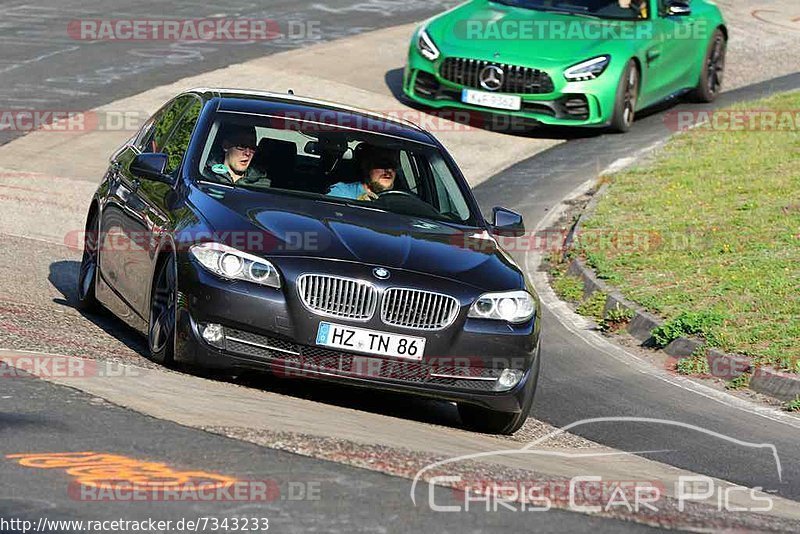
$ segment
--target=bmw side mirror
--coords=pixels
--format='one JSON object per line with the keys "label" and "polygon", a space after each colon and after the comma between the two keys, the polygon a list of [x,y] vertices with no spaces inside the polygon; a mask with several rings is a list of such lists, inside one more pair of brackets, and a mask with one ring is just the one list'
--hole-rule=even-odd
{"label": "bmw side mirror", "polygon": [[667,16],[687,16],[691,14],[691,7],[689,2],[680,0],[672,0],[667,3],[666,8],[666,12]]}
{"label": "bmw side mirror", "polygon": [[135,177],[173,185],[175,179],[165,173],[169,156],[163,153],[144,153],[136,156],[130,165],[130,171]]}
{"label": "bmw side mirror", "polygon": [[502,207],[495,207],[493,210],[493,233],[500,235],[512,237],[518,237],[524,234],[525,228],[523,218],[520,214]]}

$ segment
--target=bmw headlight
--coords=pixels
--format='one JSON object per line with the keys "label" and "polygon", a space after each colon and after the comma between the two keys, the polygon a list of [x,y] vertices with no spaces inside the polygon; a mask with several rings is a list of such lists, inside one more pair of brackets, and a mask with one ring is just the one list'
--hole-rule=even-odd
{"label": "bmw headlight", "polygon": [[497,293],[488,293],[483,295],[471,306],[468,317],[472,318],[501,320],[513,323],[522,323],[531,319],[535,313],[536,307],[534,299],[527,291],[516,291]]}
{"label": "bmw headlight", "polygon": [[427,59],[431,61],[435,60],[440,56],[440,52],[431,38],[425,29],[421,29],[418,35],[417,46],[420,53]]}
{"label": "bmw headlight", "polygon": [[585,81],[592,80],[600,76],[606,69],[611,59],[609,55],[604,55],[582,62],[567,69],[564,73],[565,78],[570,81]]}
{"label": "bmw headlight", "polygon": [[276,288],[281,288],[280,276],[274,266],[268,261],[219,243],[210,242],[195,245],[190,248],[191,255],[205,268],[216,275],[225,279],[245,281]]}

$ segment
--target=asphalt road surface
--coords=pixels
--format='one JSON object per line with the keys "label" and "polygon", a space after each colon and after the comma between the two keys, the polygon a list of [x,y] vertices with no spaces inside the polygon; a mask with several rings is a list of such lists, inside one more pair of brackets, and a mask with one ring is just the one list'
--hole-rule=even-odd
{"label": "asphalt road surface", "polygon": [[[529,516],[517,514],[435,514],[410,507],[407,481],[340,465],[291,455],[208,434],[119,409],[74,391],[33,380],[8,380],[0,393],[0,430],[3,454],[95,450],[166,463],[175,469],[200,469],[242,478],[321,483],[321,500],[282,501],[256,505],[161,503],[114,504],[77,501],[69,495],[70,477],[63,472],[25,468],[13,462],[0,460],[4,489],[0,491],[0,516],[24,518],[142,518],[181,519],[191,515],[266,515],[278,531],[321,529],[336,531],[431,531],[530,530],[580,532],[642,528],[632,524],[560,512]],[[557,426],[594,416],[634,416],[683,421],[742,440],[776,445],[784,470],[779,481],[773,459],[699,433],[677,432],[661,425],[601,424],[575,429],[575,433],[603,444],[627,450],[670,449],[653,459],[748,486],[760,486],[792,499],[800,499],[800,429],[713,399],[640,372],[582,340],[546,312],[543,377],[533,416]],[[203,17],[218,14],[220,7],[193,2],[128,2],[123,9],[113,0],[79,1],[40,2],[35,6],[22,2],[1,2],[0,108],[88,109],[189,75],[309,43],[302,39],[256,43],[205,43],[191,46],[165,43],[77,43],[66,34],[66,23],[74,18],[137,17]],[[567,193],[602,168],[670,135],[662,114],[639,119],[630,135],[620,136],[541,131],[529,135],[571,138],[568,142],[519,164],[477,187],[476,194],[485,211],[500,204],[523,212],[530,229]],[[419,20],[453,2],[409,1],[403,2],[343,0],[312,3],[231,0],[225,7],[226,15],[320,22],[316,39],[330,40],[359,32]],[[4,265],[35,265],[38,257],[63,254],[46,244],[2,235]],[[90,328],[96,336],[113,336],[141,354],[144,344],[113,320],[101,320],[81,326],[65,325],[85,344]],[[800,76],[795,75],[723,95],[720,105],[777,91],[800,88]],[[74,259],[51,264],[49,272],[30,271],[69,294],[76,272]],[[456,425],[451,408],[433,406],[431,420]],[[392,408],[394,416],[425,420],[425,416]],[[0,131],[0,145],[20,134]],[[30,294],[30,303],[43,297]],[[38,319],[57,322],[52,316]]]}
{"label": "asphalt road surface", "polygon": [[[380,28],[421,20],[455,4],[453,0],[323,0],[311,2],[299,2],[292,0],[228,0],[223,5],[187,0],[161,2],[142,0],[43,0],[35,3],[12,0],[0,2],[0,48],[0,105],[3,110],[25,109],[82,111],[195,74],[216,69],[268,54],[344,37]],[[201,19],[221,16],[236,19],[269,19],[284,36],[257,41],[194,42],[86,40],[76,39],[81,34],[68,30],[70,21],[103,19],[138,20],[150,18],[165,19]],[[24,132],[0,131],[0,145]],[[233,79],[229,84],[234,87],[257,85],[258,81]],[[346,70],[346,58],[337,58]]]}
{"label": "asphalt road surface", "polygon": [[[528,531],[533,521],[538,532],[644,532],[652,529],[632,523],[555,510],[540,513],[484,510],[476,506],[469,513],[434,513],[428,506],[413,506],[409,498],[409,480],[260,447],[147,417],[114,406],[65,387],[59,387],[31,378],[4,381],[0,404],[0,434],[2,438],[2,454],[100,451],[133,459],[161,463],[178,472],[200,471],[251,482],[242,486],[242,495],[254,496],[261,483],[268,488],[263,499],[237,501],[220,494],[220,500],[199,502],[162,499],[144,500],[119,490],[116,501],[96,500],[103,494],[76,490],[77,475],[67,473],[65,469],[39,469],[23,466],[12,459],[0,459],[0,517],[39,522],[40,518],[51,520],[198,520],[202,518],[268,518],[271,532],[447,532]],[[442,506],[460,504],[452,490],[438,488],[433,501]],[[48,529],[53,532],[81,532],[80,527]],[[428,496],[427,485],[418,492],[424,503]],[[15,532],[0,527],[0,532]]]}

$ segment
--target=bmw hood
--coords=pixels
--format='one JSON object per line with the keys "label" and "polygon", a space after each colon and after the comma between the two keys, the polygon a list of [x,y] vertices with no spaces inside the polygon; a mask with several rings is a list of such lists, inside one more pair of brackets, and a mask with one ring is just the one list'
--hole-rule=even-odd
{"label": "bmw hood", "polygon": [[644,22],[592,18],[583,16],[539,11],[485,1],[466,3],[452,11],[432,19],[425,27],[445,57],[452,56],[486,60],[544,68],[558,66],[566,67],[584,60],[608,53],[610,47],[618,48],[623,41],[635,42]]}
{"label": "bmw hood", "polygon": [[216,240],[265,258],[275,258],[278,267],[280,257],[292,256],[356,262],[371,266],[405,270],[450,279],[488,291],[524,287],[521,272],[508,255],[498,247],[494,239],[476,230],[439,221],[411,217],[368,208],[352,207],[345,204],[289,196],[261,194],[243,190],[229,190],[223,193],[204,196],[203,215],[213,229]]}

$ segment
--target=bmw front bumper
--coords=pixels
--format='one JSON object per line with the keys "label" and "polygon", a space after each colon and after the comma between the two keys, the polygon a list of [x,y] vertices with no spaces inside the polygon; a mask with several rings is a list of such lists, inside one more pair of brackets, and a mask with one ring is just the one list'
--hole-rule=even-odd
{"label": "bmw front bumper", "polygon": [[[334,272],[339,276],[368,279],[372,268],[359,264],[294,258],[276,259],[275,264],[281,271],[284,287],[279,289],[223,280],[207,272],[193,260],[187,258],[179,264],[178,322],[175,360],[206,368],[231,370],[245,368],[268,370],[277,375],[292,378],[313,378],[375,389],[408,393],[447,401],[466,402],[503,412],[519,412],[526,398],[535,391],[539,370],[539,320],[535,318],[525,324],[512,327],[498,321],[467,319],[466,314],[475,290],[444,280],[428,280],[436,290],[456,296],[463,305],[454,324],[441,331],[418,331],[386,325],[377,316],[365,323],[318,315],[303,306],[294,283],[299,274],[310,272]],[[426,338],[426,350],[421,362],[369,354],[349,353],[315,344],[317,332],[321,321]],[[510,390],[498,391],[497,380],[504,368],[524,371],[523,379]],[[201,330],[207,324],[222,324],[225,334],[224,342],[211,344],[202,337]],[[391,285],[421,288],[417,274],[394,270]]]}

